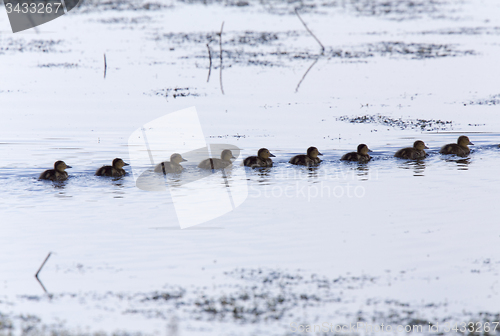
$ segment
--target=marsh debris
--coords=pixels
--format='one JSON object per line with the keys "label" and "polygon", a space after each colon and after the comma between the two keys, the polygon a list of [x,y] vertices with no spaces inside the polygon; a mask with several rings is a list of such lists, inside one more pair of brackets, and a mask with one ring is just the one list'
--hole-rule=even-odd
{"label": "marsh debris", "polygon": [[397,42],[382,42],[375,44],[368,44],[366,47],[368,53],[375,53],[381,56],[408,56],[414,59],[443,58],[441,57],[452,57],[470,55],[474,55],[476,54],[474,50],[458,50],[455,45],[445,44],[414,43]]}
{"label": "marsh debris", "polygon": [[44,53],[59,52],[64,52],[57,48],[63,44],[63,40],[49,40],[35,39],[28,41],[24,39],[20,38],[12,39],[14,38],[7,38],[3,39],[0,39],[0,54],[4,54],[8,52],[40,52]]}
{"label": "marsh debris", "polygon": [[79,67],[79,64],[75,63],[47,63],[45,64],[39,64],[38,67],[43,68],[59,68],[74,69]]}
{"label": "marsh debris", "polygon": [[197,93],[192,91],[192,90],[196,90],[196,88],[191,88],[187,87],[185,88],[181,88],[175,87],[177,88],[168,88],[164,89],[152,90],[148,93],[144,93],[145,95],[154,96],[162,96],[166,98],[172,97],[175,98],[192,96],[195,97],[201,96]]}
{"label": "marsh debris", "polygon": [[449,28],[437,30],[420,32],[419,34],[426,35],[434,34],[443,35],[500,35],[500,27],[461,27],[457,28]]}
{"label": "marsh debris", "polygon": [[[274,328],[285,323],[295,322],[307,312],[313,312],[311,318],[326,318],[322,311],[328,311],[328,318],[343,324],[365,322],[373,325],[380,324],[427,326],[450,321],[499,321],[500,313],[484,311],[474,312],[464,310],[453,315],[446,312],[447,302],[408,302],[378,296],[358,298],[359,291],[372,287],[387,286],[383,278],[366,275],[354,276],[348,275],[331,278],[299,270],[295,271],[262,268],[254,269],[239,268],[223,274],[230,279],[214,286],[192,286],[188,289],[178,286],[165,285],[159,290],[144,293],[116,292],[109,291],[102,293],[95,292],[63,293],[56,294],[50,299],[45,296],[30,297],[22,296],[18,299],[44,304],[49,300],[53,304],[67,304],[72,301],[77,304],[94,306],[108,313],[113,312],[122,315],[134,315],[149,319],[170,321],[181,312],[180,324],[196,321],[231,323],[239,325]],[[2,331],[12,334],[20,333],[24,335],[52,335],[56,334],[73,335],[62,322],[54,324],[46,324],[37,316],[24,314],[16,315],[4,315],[0,314],[0,336]],[[118,335],[140,335],[123,331]],[[343,309],[353,304],[360,308]],[[445,313],[436,315],[436,308]],[[491,261],[481,261],[486,265],[490,265]]]}
{"label": "marsh debris", "polygon": [[404,119],[402,118],[396,119],[378,114],[376,115],[367,115],[351,117],[346,115],[337,118],[335,120],[353,123],[375,124],[402,129],[400,130],[410,129],[414,129],[422,131],[434,131],[447,130],[453,127],[453,122],[449,121],[430,119],[431,120],[421,119]]}
{"label": "marsh debris", "polygon": [[469,103],[464,103],[464,105],[500,105],[500,94],[494,94],[496,95],[492,95],[488,98],[484,99],[479,99],[472,101],[467,102]]}
{"label": "marsh debris", "polygon": [[101,19],[97,20],[97,22],[105,24],[113,24],[132,25],[149,23],[152,21],[152,17],[144,15],[143,16],[133,17],[116,17]]}
{"label": "marsh debris", "polygon": [[105,1],[95,0],[88,0],[80,2],[82,3],[79,5],[78,12],[85,13],[107,11],[158,11],[164,9],[173,8],[173,5],[164,3],[160,1],[156,2],[145,1],[139,0],[109,0]]}

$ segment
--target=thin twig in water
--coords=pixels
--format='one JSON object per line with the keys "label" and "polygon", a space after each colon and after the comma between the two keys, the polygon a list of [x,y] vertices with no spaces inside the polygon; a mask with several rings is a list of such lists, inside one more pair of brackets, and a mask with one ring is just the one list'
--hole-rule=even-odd
{"label": "thin twig in water", "polygon": [[311,65],[304,74],[300,81],[299,82],[296,88],[295,92],[298,92],[298,90],[301,84],[310,70],[311,70],[318,61],[319,60],[319,56]]}
{"label": "thin twig in water", "polygon": [[209,69],[208,73],[207,82],[208,83],[210,78],[212,65],[212,59],[211,52],[208,42],[206,45],[208,50],[209,60]]}
{"label": "thin twig in water", "polygon": [[325,50],[325,48],[321,42],[308,27],[301,17],[300,16],[298,12],[298,8],[295,8],[295,12],[297,16],[302,23],[306,29],[319,44],[321,47],[321,55],[323,55]]}
{"label": "thin twig in water", "polygon": [[42,287],[45,292],[47,293],[47,291],[46,289],[40,280],[38,276],[45,264],[51,255],[51,252],[49,252],[49,253],[38,270],[35,275],[35,277]]}
{"label": "thin twig in water", "polygon": [[220,86],[222,94],[224,95],[223,85],[222,80],[222,71],[223,65],[222,46],[222,36],[224,24],[224,22],[222,22],[221,29],[219,34],[220,40],[219,39],[220,55]]}
{"label": "thin twig in water", "polygon": [[104,52],[104,78],[106,78],[107,66],[106,55]]}

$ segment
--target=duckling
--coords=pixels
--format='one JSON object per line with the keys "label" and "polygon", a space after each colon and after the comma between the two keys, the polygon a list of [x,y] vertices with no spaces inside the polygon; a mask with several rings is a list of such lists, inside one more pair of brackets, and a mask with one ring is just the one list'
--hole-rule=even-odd
{"label": "duckling", "polygon": [[412,160],[421,159],[425,158],[427,155],[424,149],[428,149],[428,148],[423,141],[419,140],[418,140],[414,142],[413,147],[404,148],[397,151],[394,156],[398,158],[408,159]]}
{"label": "duckling", "polygon": [[115,158],[112,162],[112,166],[104,166],[98,169],[97,170],[95,174],[97,176],[101,176],[120,177],[126,175],[126,171],[122,167],[127,166],[130,164],[124,162],[123,160],[119,158]]}
{"label": "duckling", "polygon": [[470,154],[470,150],[467,145],[474,145],[469,139],[467,136],[460,136],[457,141],[457,144],[448,144],[442,147],[440,151],[441,154],[454,154],[459,156],[464,157]]}
{"label": "duckling", "polygon": [[42,173],[39,177],[39,179],[43,180],[62,181],[67,179],[68,178],[68,174],[65,170],[65,169],[72,168],[71,166],[67,166],[65,162],[63,161],[56,161],[54,164],[54,169],[47,170]]}
{"label": "duckling", "polygon": [[273,165],[273,161],[269,158],[271,157],[275,157],[275,155],[271,154],[268,149],[264,148],[260,148],[258,152],[257,156],[251,156],[246,158],[243,162],[244,166],[253,167],[251,168],[260,167],[272,167]]}
{"label": "duckling", "polygon": [[342,156],[341,160],[345,161],[349,161],[368,162],[371,158],[372,157],[368,155],[368,152],[372,152],[372,150],[370,150],[366,144],[359,144],[357,148],[357,152],[351,152],[346,154]]}
{"label": "duckling", "polygon": [[289,162],[290,163],[296,165],[304,165],[308,166],[317,164],[321,162],[321,161],[318,157],[318,156],[322,156],[324,154],[320,153],[316,147],[309,147],[307,150],[307,154],[305,155],[297,155],[291,158]]}
{"label": "duckling", "polygon": [[221,159],[213,158],[206,159],[200,162],[198,166],[199,168],[206,169],[222,169],[227,167],[231,165],[232,164],[231,159],[235,159],[231,151],[227,149],[222,151],[221,155]]}
{"label": "duckling", "polygon": [[183,158],[182,158],[181,154],[175,153],[170,156],[170,161],[166,161],[159,164],[155,166],[154,172],[159,173],[181,173],[184,168],[179,164],[182,162],[188,161]]}

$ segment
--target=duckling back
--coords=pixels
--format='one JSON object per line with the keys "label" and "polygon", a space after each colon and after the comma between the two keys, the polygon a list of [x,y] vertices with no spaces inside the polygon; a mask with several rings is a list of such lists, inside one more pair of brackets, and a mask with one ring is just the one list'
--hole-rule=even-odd
{"label": "duckling back", "polygon": [[[321,161],[319,161],[318,162],[314,159],[309,158],[307,155],[301,154],[302,155],[297,155],[291,158],[289,162],[290,163],[296,165],[304,165],[306,166],[315,165]],[[316,158],[316,159],[320,160],[318,159],[320,158]]]}
{"label": "duckling back", "polygon": [[210,158],[204,160],[199,163],[198,167],[204,169],[222,169],[227,167],[231,165],[232,163],[233,162],[224,160],[220,159],[214,158]]}
{"label": "duckling back", "polygon": [[244,166],[255,168],[256,167],[272,167],[273,163],[272,159],[266,158],[268,159],[257,157],[259,156],[251,156],[246,158],[243,162]]}
{"label": "duckling back", "polygon": [[58,171],[55,169],[50,169],[45,171],[39,176],[40,181],[41,180],[61,181],[68,179],[68,173],[64,171],[62,172]]}
{"label": "duckling back", "polygon": [[356,152],[349,152],[351,153],[346,153],[346,154],[342,156],[340,160],[345,161],[367,162],[371,160],[371,156],[367,155],[362,155]]}
{"label": "duckling back", "polygon": [[120,177],[126,175],[126,171],[123,169],[118,169],[111,166],[104,166],[96,170],[95,176],[99,176],[118,177]]}
{"label": "duckling back", "polygon": [[156,165],[156,166],[153,172],[166,174],[167,173],[180,173],[182,172],[184,168],[179,164],[167,161],[161,163]]}
{"label": "duckling back", "polygon": [[440,153],[443,154],[454,154],[458,156],[465,157],[469,155],[471,150],[467,147],[463,147],[457,144],[447,144],[440,149]]}
{"label": "duckling back", "polygon": [[426,157],[426,154],[424,150],[419,150],[415,148],[407,147],[409,148],[404,148],[397,151],[394,156],[398,158],[407,159],[411,160],[422,159]]}

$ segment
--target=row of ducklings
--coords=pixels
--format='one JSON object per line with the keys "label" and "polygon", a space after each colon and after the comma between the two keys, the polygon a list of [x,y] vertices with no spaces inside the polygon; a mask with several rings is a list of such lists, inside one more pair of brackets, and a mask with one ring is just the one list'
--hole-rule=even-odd
{"label": "row of ducklings", "polygon": [[[227,149],[221,152],[221,159],[213,158],[205,159],[198,164],[198,167],[204,169],[222,169],[231,165],[234,157],[231,151]],[[467,156],[470,152],[469,145],[473,145],[467,136],[460,136],[456,144],[447,144],[440,149],[440,154],[454,154],[463,157]],[[395,153],[395,157],[406,159],[422,159],[426,157],[425,149],[429,149],[422,140],[418,140],[414,142],[413,147],[404,148],[399,150]],[[258,151],[257,156],[251,156],[244,159],[243,165],[249,167],[272,167],[273,163],[271,157],[275,157],[267,148],[262,148]],[[166,161],[156,165],[154,171],[157,173],[180,173],[183,169],[181,162],[187,161],[180,154],[175,153],[170,156],[170,161]],[[324,155],[315,147],[309,147],[306,154],[297,155],[291,158],[289,163],[296,165],[313,166],[318,164],[322,161],[318,156]],[[57,181],[61,181],[68,178],[68,174],[65,170],[72,167],[67,165],[62,161],[57,161],[54,165],[54,169],[46,170],[40,175],[39,179]],[[123,167],[129,165],[119,158],[115,158],[112,162],[112,166],[104,166],[98,169],[95,174],[97,176],[103,176],[118,177],[127,175]],[[346,154],[341,157],[341,161],[367,162],[372,158],[368,153],[372,151],[364,144],[359,144],[356,152],[351,152]]]}
{"label": "row of ducklings", "polygon": [[[455,144],[447,144],[440,149],[440,154],[452,154],[464,157],[470,155],[470,150],[468,146],[473,144],[467,136],[460,136]],[[398,158],[415,160],[425,158],[427,154],[424,150],[428,148],[423,141],[419,140],[414,142],[413,147],[404,148],[397,151],[394,156]],[[251,156],[244,159],[243,165],[249,167],[272,167],[273,163],[271,157],[276,157],[266,148],[261,148],[258,152],[256,156]],[[318,156],[324,155],[315,147],[309,147],[306,154],[297,155],[291,158],[289,163],[296,165],[312,166],[318,164],[322,161]],[[199,168],[208,169],[219,169],[224,168],[232,164],[231,159],[234,158],[230,150],[224,150],[221,154],[221,159],[210,158],[203,161],[198,165]],[[155,172],[162,173],[177,173],[181,172],[183,168],[179,163],[185,161],[180,154],[172,154],[170,161],[163,162],[155,167]],[[348,153],[342,156],[340,161],[368,162],[372,157],[367,153],[372,152],[365,143],[357,146],[357,151]]]}

